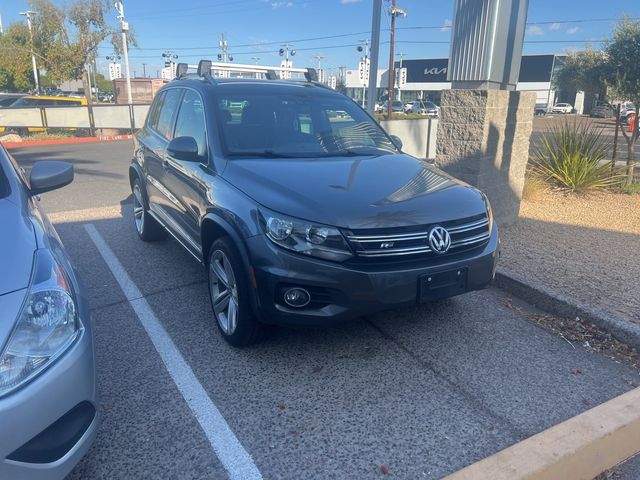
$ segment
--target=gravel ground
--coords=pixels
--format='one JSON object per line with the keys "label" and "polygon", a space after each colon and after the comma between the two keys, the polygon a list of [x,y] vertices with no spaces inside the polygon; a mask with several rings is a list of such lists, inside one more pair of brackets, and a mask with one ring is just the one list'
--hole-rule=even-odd
{"label": "gravel ground", "polygon": [[501,234],[503,245],[501,263],[502,267],[559,291],[580,301],[623,316],[640,324],[640,195],[629,195],[606,193],[599,193],[586,196],[577,196],[554,192],[542,192],[533,200],[523,201],[518,222],[502,229]]}

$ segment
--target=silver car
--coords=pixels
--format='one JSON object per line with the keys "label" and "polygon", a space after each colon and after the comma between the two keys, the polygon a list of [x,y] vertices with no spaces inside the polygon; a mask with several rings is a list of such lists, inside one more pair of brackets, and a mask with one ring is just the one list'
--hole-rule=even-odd
{"label": "silver car", "polygon": [[98,422],[93,341],[88,306],[82,289],[56,232],[38,205],[37,195],[69,184],[73,179],[73,166],[63,162],[39,162],[34,165],[29,179],[0,145],[0,248],[0,263],[2,270],[0,277],[0,479],[14,480],[29,479],[63,479],[87,451],[95,436]]}

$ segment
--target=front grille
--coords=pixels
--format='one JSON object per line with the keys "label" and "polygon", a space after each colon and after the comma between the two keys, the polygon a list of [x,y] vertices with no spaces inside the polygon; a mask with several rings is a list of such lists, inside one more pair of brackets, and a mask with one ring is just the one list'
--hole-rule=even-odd
{"label": "front grille", "polygon": [[[475,248],[483,245],[490,239],[489,220],[486,214],[476,216],[454,221],[444,222],[436,224],[405,227],[394,229],[379,229],[359,230],[346,232],[346,237],[358,258],[365,259],[384,259],[388,261],[395,259],[410,259],[414,257],[444,256],[457,253],[467,249]],[[442,226],[449,232],[451,239],[451,246],[447,253],[443,254],[433,252],[429,244],[429,233],[434,226]]]}

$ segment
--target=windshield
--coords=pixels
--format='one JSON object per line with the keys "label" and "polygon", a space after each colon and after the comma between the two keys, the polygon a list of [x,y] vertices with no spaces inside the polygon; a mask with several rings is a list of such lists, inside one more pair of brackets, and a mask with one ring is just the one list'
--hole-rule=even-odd
{"label": "windshield", "polygon": [[268,89],[262,89],[258,92],[245,92],[225,95],[222,91],[216,101],[221,126],[220,133],[226,154],[231,157],[251,156],[272,158],[303,157],[315,158],[333,156],[378,155],[396,153],[397,149],[382,129],[358,106],[350,99],[336,95],[318,95],[317,89],[305,89],[299,93],[282,93]]}
{"label": "windshield", "polygon": [[15,101],[15,103],[12,103],[11,106],[16,107],[33,106],[37,103],[37,99],[27,97],[23,97]]}

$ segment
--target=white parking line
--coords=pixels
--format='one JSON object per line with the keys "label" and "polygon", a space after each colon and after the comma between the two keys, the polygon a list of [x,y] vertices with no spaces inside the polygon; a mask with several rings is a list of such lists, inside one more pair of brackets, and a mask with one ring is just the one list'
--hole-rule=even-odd
{"label": "white parking line", "polygon": [[262,477],[252,458],[240,443],[218,409],[212,401],[181,354],[139,290],[99,233],[93,224],[85,224],[84,227],[111,271],[147,333],[179,390],[202,428],[218,458],[232,479],[243,480],[261,479]]}

